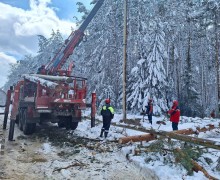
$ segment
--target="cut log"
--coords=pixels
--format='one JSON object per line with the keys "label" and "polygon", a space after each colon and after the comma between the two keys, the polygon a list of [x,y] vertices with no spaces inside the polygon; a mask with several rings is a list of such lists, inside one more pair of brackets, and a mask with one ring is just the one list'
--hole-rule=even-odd
{"label": "cut log", "polygon": [[62,76],[57,76],[47,75],[35,74],[31,74],[31,76],[34,76],[39,77],[46,80],[57,81],[63,81],[67,83],[72,83],[73,81],[74,80],[70,77]]}
{"label": "cut log", "polygon": [[38,82],[44,87],[56,90],[57,91],[63,90],[62,89],[61,85],[60,85],[57,83],[47,80],[43,79],[39,77],[34,76],[26,74],[25,74],[21,77],[23,77],[28,80],[32,82],[38,83]]}
{"label": "cut log", "polygon": [[120,144],[124,144],[129,142],[133,142],[148,141],[154,140],[156,139],[154,135],[152,134],[145,134],[143,135],[131,136],[120,138],[119,141]]}
{"label": "cut log", "polygon": [[[123,137],[119,139],[119,143],[122,144],[123,144],[127,143],[131,141],[133,142],[148,141],[155,140],[156,138],[157,137],[151,134],[145,134],[143,135],[131,136],[127,137]],[[198,128],[200,127],[196,128],[198,130],[196,131],[192,130],[194,129],[187,129],[175,131],[173,131],[173,133],[180,134],[188,135],[193,134],[198,134],[200,132],[205,132],[211,130],[215,128],[214,125],[208,124],[210,125],[206,125],[209,127]],[[143,129],[142,128],[142,133],[143,131],[145,132],[149,132],[149,130]],[[131,128],[134,129],[134,127]]]}
{"label": "cut log", "polygon": [[192,129],[191,128],[182,130],[174,131],[173,132],[177,134],[185,134],[183,135],[197,134],[201,132],[204,132],[209,131],[215,129],[215,126],[211,124],[209,124],[205,127],[201,128],[197,127],[196,130],[196,131]]}
{"label": "cut log", "polygon": [[177,134],[174,132],[169,132],[158,130],[151,130],[153,129],[149,130],[150,135],[151,134],[163,136],[163,137],[175,139],[183,141],[192,143],[196,144],[210,148],[216,149],[220,150],[220,143],[218,142],[205,139],[199,138],[183,135]]}

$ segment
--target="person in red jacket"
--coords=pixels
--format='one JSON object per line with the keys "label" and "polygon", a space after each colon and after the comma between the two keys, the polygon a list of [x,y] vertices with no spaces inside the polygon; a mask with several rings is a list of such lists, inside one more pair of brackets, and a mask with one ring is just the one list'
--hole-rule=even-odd
{"label": "person in red jacket", "polygon": [[215,118],[215,110],[213,109],[210,115],[212,118]]}
{"label": "person in red jacket", "polygon": [[173,104],[171,108],[168,112],[168,115],[170,115],[170,120],[172,123],[172,125],[173,131],[178,130],[178,125],[180,118],[180,110],[178,106],[178,102],[179,101],[175,100],[174,99]]}

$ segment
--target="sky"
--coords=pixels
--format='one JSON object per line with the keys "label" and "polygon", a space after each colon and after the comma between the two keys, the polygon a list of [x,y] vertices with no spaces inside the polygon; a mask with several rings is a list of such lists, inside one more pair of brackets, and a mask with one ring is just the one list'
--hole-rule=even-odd
{"label": "sky", "polygon": [[35,55],[38,50],[38,44],[37,35],[42,35],[47,38],[51,36],[52,30],[59,30],[64,38],[68,37],[71,32],[71,28],[76,28],[73,16],[81,17],[77,11],[77,7],[76,3],[81,2],[85,4],[88,8],[92,7],[89,0],[23,0],[0,0],[0,20],[1,24],[0,29],[0,87],[3,86],[7,79],[7,75],[10,69],[9,63],[16,63],[16,61],[22,59],[26,55],[30,54]]}

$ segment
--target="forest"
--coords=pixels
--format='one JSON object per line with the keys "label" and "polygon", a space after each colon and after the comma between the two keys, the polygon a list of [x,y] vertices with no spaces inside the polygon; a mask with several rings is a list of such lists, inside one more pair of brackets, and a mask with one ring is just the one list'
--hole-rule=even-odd
{"label": "forest", "polygon": [[[176,99],[180,102],[181,115],[193,117],[198,116],[203,117],[209,115],[213,109],[218,110],[219,90],[219,67],[220,15],[220,0],[128,0],[127,35],[127,73],[126,88],[127,108],[130,112],[139,113],[146,104],[149,98],[153,98],[154,112],[155,115],[160,115],[166,112],[174,99]],[[88,95],[92,92],[96,92],[99,106],[103,104],[105,97],[109,96],[113,105],[118,112],[122,109],[122,97],[123,31],[124,26],[123,21],[124,16],[123,1],[115,0],[105,0],[103,5],[88,27],[83,40],[74,51],[68,61],[67,66],[69,62],[73,61],[75,65],[72,75],[87,77]],[[48,63],[63,43],[64,39],[58,29],[52,31],[51,37],[47,38],[41,35],[38,36],[39,42],[38,41],[39,49],[36,55],[28,54],[16,63],[11,65],[11,71],[8,77],[8,81],[3,88],[7,89],[18,81],[23,73],[36,73],[37,69],[43,64]],[[82,3],[77,3],[78,7],[78,11],[82,13],[82,19],[77,21],[79,25],[89,12]],[[95,0],[90,3],[95,3]]]}

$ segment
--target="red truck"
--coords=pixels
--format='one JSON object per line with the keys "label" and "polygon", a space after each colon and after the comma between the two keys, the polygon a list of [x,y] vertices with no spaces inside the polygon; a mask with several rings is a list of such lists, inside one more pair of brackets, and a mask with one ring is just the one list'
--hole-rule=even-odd
{"label": "red truck", "polygon": [[[32,134],[34,131],[37,123],[41,124],[41,122],[49,121],[53,123],[57,123],[59,127],[67,127],[65,128],[75,130],[81,120],[81,112],[87,106],[91,106],[91,125],[93,128],[95,124],[96,94],[92,92],[92,102],[88,104],[86,100],[87,89],[86,84],[86,78],[71,76],[73,64],[70,64],[67,70],[63,70],[62,68],[71,54],[72,54],[75,48],[81,41],[84,35],[84,31],[102,5],[105,0],[99,0],[85,20],[81,25],[78,30],[72,32],[58,52],[50,61],[47,65],[41,67],[37,74],[23,74],[23,80],[17,82],[12,91],[12,98],[8,97],[7,103],[10,104],[8,101],[12,101],[9,135],[8,139],[13,141],[15,123],[18,123],[19,129],[26,135]],[[4,128],[6,128],[7,118],[4,119]],[[6,109],[9,107],[6,104]]]}

